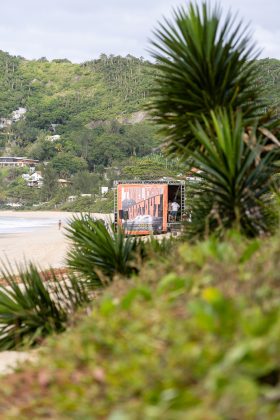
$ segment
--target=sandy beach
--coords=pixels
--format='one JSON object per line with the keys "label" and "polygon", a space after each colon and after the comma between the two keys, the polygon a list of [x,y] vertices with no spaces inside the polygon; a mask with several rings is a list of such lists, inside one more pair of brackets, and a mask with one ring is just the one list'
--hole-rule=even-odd
{"label": "sandy beach", "polygon": [[[37,220],[42,219],[46,221],[46,226],[35,226],[31,231],[27,231],[23,233],[10,233],[0,234],[0,271],[3,266],[1,262],[5,262],[9,261],[13,272],[17,273],[17,265],[24,265],[25,261],[27,262],[31,261],[43,269],[47,269],[51,266],[57,268],[65,266],[65,258],[69,244],[66,239],[64,229],[68,222],[75,213],[63,212],[51,212],[49,211],[27,212],[0,211],[0,217],[7,219],[12,218]],[[22,363],[27,360],[34,360],[33,353],[29,352],[6,351],[0,353],[0,375],[10,373],[14,370],[18,363]],[[112,220],[112,215],[100,214],[92,214],[96,219]],[[60,231],[58,224],[60,219],[63,223]]]}
{"label": "sandy beach", "polygon": [[[0,211],[0,217],[28,218],[33,219],[48,218],[50,224],[47,226],[33,228],[33,230],[22,233],[12,233],[0,235],[0,261],[3,262],[9,261],[14,272],[18,272],[16,268],[17,264],[24,264],[25,261],[31,261],[35,263],[43,269],[49,268],[51,266],[56,268],[65,266],[65,258],[69,244],[65,236],[65,232],[64,228],[67,224],[67,221],[76,213],[62,212],[41,211],[35,212],[26,212]],[[101,214],[93,214],[92,216],[98,218],[108,220],[111,215]],[[61,230],[59,230],[58,223],[60,219],[62,222]]]}

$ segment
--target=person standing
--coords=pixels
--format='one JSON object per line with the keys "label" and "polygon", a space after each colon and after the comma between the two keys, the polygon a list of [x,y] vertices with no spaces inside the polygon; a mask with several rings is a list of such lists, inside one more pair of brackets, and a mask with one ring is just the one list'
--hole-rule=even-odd
{"label": "person standing", "polygon": [[174,200],[171,204],[171,213],[173,221],[176,221],[177,219],[177,213],[180,207],[180,205],[175,201]]}
{"label": "person standing", "polygon": [[58,222],[58,226],[59,230],[61,230],[62,222],[60,219]]}

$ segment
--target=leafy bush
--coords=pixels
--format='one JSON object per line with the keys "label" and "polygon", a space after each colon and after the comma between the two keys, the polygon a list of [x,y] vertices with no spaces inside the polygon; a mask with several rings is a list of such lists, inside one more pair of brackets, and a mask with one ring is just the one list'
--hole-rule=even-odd
{"label": "leafy bush", "polygon": [[2,272],[2,276],[7,285],[0,285],[0,349],[3,350],[18,348],[24,345],[34,345],[40,343],[43,338],[52,333],[58,333],[64,331],[71,316],[79,307],[89,302],[89,294],[84,284],[78,280],[74,275],[67,275],[67,280],[62,277],[62,275],[58,275],[52,270],[48,273],[41,273],[34,265],[30,263],[25,270],[21,269],[17,279],[8,269]]}
{"label": "leafy bush", "polygon": [[113,192],[109,192],[106,196],[102,198],[86,197],[77,197],[74,201],[65,203],[60,206],[58,210],[65,211],[73,212],[90,213],[113,213],[114,209],[114,201]]}
{"label": "leafy bush", "polygon": [[279,305],[280,292],[279,283],[280,260],[279,235],[266,240],[249,240],[232,231],[227,240],[222,242],[214,238],[195,244],[179,244],[165,260],[155,259],[142,268],[140,275],[129,282],[121,281],[115,283],[105,290],[89,315],[59,339],[51,339],[38,366],[24,368],[21,372],[5,378],[5,385],[0,392],[0,412],[4,418],[16,412],[19,417],[24,418],[28,406],[28,415],[37,418],[100,418],[159,419],[246,419],[277,420],[279,416],[279,390],[280,384],[279,361],[280,314]]}

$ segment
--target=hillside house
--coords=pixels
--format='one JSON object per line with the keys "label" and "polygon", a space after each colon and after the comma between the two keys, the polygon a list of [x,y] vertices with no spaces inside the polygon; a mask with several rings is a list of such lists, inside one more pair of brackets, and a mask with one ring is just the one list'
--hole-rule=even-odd
{"label": "hillside house", "polygon": [[23,107],[19,107],[18,109],[12,112],[12,121],[15,122],[16,122],[23,118],[27,110]]}
{"label": "hillside house", "polygon": [[60,140],[61,136],[57,134],[52,136],[48,136],[47,135],[46,140],[50,142],[55,142],[59,140]]}
{"label": "hillside house", "polygon": [[0,129],[6,128],[12,125],[12,120],[10,119],[4,118],[0,118]]}
{"label": "hillside house", "polygon": [[65,179],[61,179],[61,178],[57,180],[58,183],[60,187],[66,187],[72,184],[72,182]]}
{"label": "hillside house", "polygon": [[72,202],[76,200],[77,199],[77,195],[70,195],[72,196],[68,196],[67,200],[68,202]]}
{"label": "hillside house", "polygon": [[104,195],[108,193],[109,188],[106,186],[102,186],[101,189],[101,195]]}
{"label": "hillside house", "polygon": [[34,166],[40,162],[37,160],[31,159],[24,157],[17,157],[1,156],[0,159],[0,167],[22,167],[27,166],[31,167]]}
{"label": "hillside house", "polygon": [[43,178],[41,174],[41,172],[35,172],[31,174],[23,174],[22,177],[26,182],[29,187],[33,187],[40,188],[43,186]]}

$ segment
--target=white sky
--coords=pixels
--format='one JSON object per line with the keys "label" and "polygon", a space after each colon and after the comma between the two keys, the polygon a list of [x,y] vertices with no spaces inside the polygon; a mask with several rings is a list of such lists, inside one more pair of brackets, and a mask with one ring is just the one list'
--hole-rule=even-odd
{"label": "white sky", "polygon": [[[15,55],[20,55],[30,59],[45,56],[49,59],[58,58],[67,58],[74,62],[80,62],[98,57],[102,53],[120,55],[130,54],[149,58],[147,51],[149,47],[148,38],[152,37],[152,30],[163,16],[170,17],[173,6],[187,4],[189,0],[59,0],[0,0],[0,49]],[[263,50],[261,56],[280,59],[280,28],[279,24],[280,10],[280,0],[219,0],[224,10],[239,11],[239,16],[244,18],[244,22],[251,22],[251,26],[254,32],[254,38]]]}

